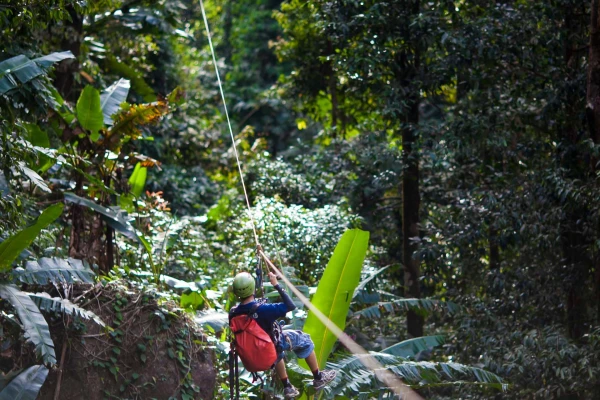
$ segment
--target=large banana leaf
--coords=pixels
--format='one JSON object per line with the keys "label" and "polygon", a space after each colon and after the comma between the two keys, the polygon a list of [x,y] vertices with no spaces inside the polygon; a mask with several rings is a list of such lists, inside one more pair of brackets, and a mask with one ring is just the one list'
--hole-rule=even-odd
{"label": "large banana leaf", "polygon": [[128,182],[131,188],[131,192],[135,197],[140,197],[143,192],[144,187],[146,182],[147,174],[147,168],[142,166],[141,167],[141,163],[138,162],[135,167],[133,172]]}
{"label": "large banana leaf", "polygon": [[85,206],[99,213],[104,220],[116,231],[131,239],[139,240],[134,228],[126,219],[123,212],[119,208],[102,206],[96,203],[91,200],[80,197],[72,193],[68,192],[64,194],[65,201],[80,205]]}
{"label": "large banana leaf", "polygon": [[99,137],[99,130],[104,127],[104,117],[101,106],[100,94],[94,87],[87,85],[80,95],[76,105],[76,110],[77,118],[81,127],[87,130],[91,133],[90,138],[92,141],[96,141]]}
{"label": "large banana leaf", "polygon": [[130,88],[130,81],[126,79],[121,78],[105,90],[100,96],[101,102],[101,107],[104,119],[104,124],[110,126],[113,124],[112,116],[120,111],[121,103],[125,102]]}
{"label": "large banana leaf", "polygon": [[23,326],[25,333],[25,338],[29,339],[35,346],[36,353],[45,363],[52,364],[56,364],[56,358],[54,348],[54,344],[51,338],[48,325],[37,306],[30,298],[27,293],[20,291],[16,286],[12,285],[0,284],[0,297],[8,301],[14,308]]}
{"label": "large banana leaf", "polygon": [[42,229],[46,228],[49,224],[56,220],[62,213],[64,205],[65,204],[59,203],[49,207],[43,211],[34,224],[11,236],[1,243],[0,244],[0,272],[5,272],[9,270],[11,265],[21,252],[27,248],[40,233]]}
{"label": "large banana leaf", "polygon": [[395,344],[382,350],[381,353],[389,354],[405,358],[414,357],[420,352],[445,344],[445,336],[437,335],[435,336],[426,336],[409,339]]}
{"label": "large banana leaf", "polygon": [[[407,361],[403,358],[384,353],[371,352],[371,356],[377,359],[384,369],[389,371],[402,378],[404,382],[422,387],[450,384],[454,385],[473,384],[506,391],[507,386],[499,376],[483,369],[462,364],[455,363]],[[336,379],[324,390],[329,398],[344,396],[355,398],[361,393],[368,393],[372,395],[367,398],[376,397],[383,393],[382,383],[378,381],[373,371],[365,367],[361,359],[366,356],[362,354],[353,354],[334,363],[327,363],[328,367],[339,371]]]}
{"label": "large banana leaf", "polygon": [[443,301],[432,299],[405,298],[387,302],[380,302],[377,304],[352,313],[354,316],[373,319],[381,318],[382,316],[381,309],[389,313],[398,310],[406,311],[411,310],[423,315],[427,314],[434,311],[441,311],[445,310],[451,314],[459,311],[460,307],[455,303],[448,301]]}
{"label": "large banana leaf", "polygon": [[17,87],[19,83],[24,84],[42,75],[46,75],[46,70],[53,64],[68,58],[74,58],[73,54],[69,51],[64,52],[55,53],[32,60],[22,54],[0,62],[0,94],[3,94]]}
{"label": "large banana leaf", "polygon": [[[345,232],[339,241],[318,285],[316,293],[311,302],[343,331],[345,326],[346,318],[355,289],[359,283],[362,266],[368,246],[369,232],[358,229],[352,229]],[[309,312],[304,328],[305,333],[310,334],[315,345],[315,352],[320,368],[324,367],[335,342],[336,338],[313,313]]]}
{"label": "large banana leaf", "polygon": [[19,280],[28,284],[34,284],[45,285],[49,283],[57,284],[64,283],[72,283],[77,281],[87,283],[93,283],[94,272],[89,267],[85,266],[81,260],[71,258],[67,259],[51,258],[42,258],[36,261],[27,261],[25,269],[19,268],[14,271]]}
{"label": "large banana leaf", "polygon": [[72,303],[68,300],[57,297],[52,299],[48,293],[38,293],[34,294],[30,293],[29,297],[33,300],[40,310],[45,311],[57,312],[74,316],[75,317],[79,317],[85,319],[90,319],[102,326],[106,324],[94,313],[84,309]]}
{"label": "large banana leaf", "polygon": [[36,400],[39,392],[48,375],[48,369],[42,365],[35,365],[30,367],[12,380],[0,393],[0,400]]}

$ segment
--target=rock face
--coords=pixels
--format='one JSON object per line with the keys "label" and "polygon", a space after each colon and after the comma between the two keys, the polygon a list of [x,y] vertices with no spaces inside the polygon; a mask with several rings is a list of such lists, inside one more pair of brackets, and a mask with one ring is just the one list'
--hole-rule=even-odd
{"label": "rock face", "polygon": [[[216,382],[215,355],[206,345],[205,338],[197,326],[182,312],[172,312],[167,304],[159,305],[153,295],[117,288],[99,287],[86,295],[85,308],[97,314],[110,328],[103,328],[91,321],[47,315],[59,365],[51,370],[37,399],[44,400],[54,400],[57,389],[60,400],[146,399],[166,400],[173,399],[214,399]],[[25,347],[14,351],[21,356],[19,365],[37,363],[32,353],[23,358]],[[26,362],[25,358],[31,358],[30,362]]]}

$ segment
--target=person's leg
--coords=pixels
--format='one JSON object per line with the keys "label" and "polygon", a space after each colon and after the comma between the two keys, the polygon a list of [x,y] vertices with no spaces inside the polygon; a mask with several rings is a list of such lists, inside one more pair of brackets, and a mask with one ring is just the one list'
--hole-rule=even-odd
{"label": "person's leg", "polygon": [[292,331],[284,331],[284,332],[291,343],[291,348],[298,358],[305,359],[313,375],[313,386],[317,389],[322,388],[334,379],[337,373],[333,370],[328,370],[320,371],[314,349],[314,344],[309,335],[301,331]]}
{"label": "person's leg", "polygon": [[299,395],[298,391],[290,382],[288,377],[284,359],[281,359],[275,366],[275,370],[282,383],[284,387],[284,394],[286,398],[293,398]]}

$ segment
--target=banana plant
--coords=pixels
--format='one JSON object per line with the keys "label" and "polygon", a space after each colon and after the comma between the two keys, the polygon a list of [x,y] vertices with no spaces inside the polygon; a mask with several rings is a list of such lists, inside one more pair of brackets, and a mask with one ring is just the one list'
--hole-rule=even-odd
{"label": "banana plant", "polygon": [[[0,244],[0,297],[8,302],[13,308],[23,329],[24,337],[34,345],[36,355],[48,366],[56,365],[56,355],[48,324],[40,311],[59,312],[79,318],[92,320],[103,326],[102,320],[92,312],[85,310],[65,299],[52,297],[46,293],[31,293],[23,291],[15,283],[21,282],[36,285],[71,283],[76,281],[93,283],[94,273],[80,261],[72,259],[64,260],[52,258],[43,258],[37,261],[27,262],[25,268],[12,269],[12,264],[43,230],[58,218],[62,213],[64,205],[60,202],[45,209],[33,224],[9,237]],[[0,391],[0,400],[9,399],[35,399],[48,373],[46,366],[40,365],[29,368]]]}
{"label": "banana plant", "polygon": [[[363,262],[368,248],[369,232],[358,229],[350,229],[343,234],[338,243],[318,285],[317,290],[312,300],[313,304],[341,329],[344,329],[351,301],[355,290],[359,284]],[[312,336],[319,365],[322,369],[337,339],[313,313],[309,312],[307,319],[304,326],[304,331]],[[308,367],[302,362],[304,366]]]}

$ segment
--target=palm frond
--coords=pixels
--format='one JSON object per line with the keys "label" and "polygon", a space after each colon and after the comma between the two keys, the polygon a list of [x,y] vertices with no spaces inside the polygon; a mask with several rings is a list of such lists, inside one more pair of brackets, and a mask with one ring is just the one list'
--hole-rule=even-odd
{"label": "palm frond", "polygon": [[74,316],[75,317],[79,317],[85,319],[90,319],[102,326],[106,324],[94,313],[88,310],[86,310],[72,303],[68,300],[57,297],[52,299],[48,293],[38,293],[34,294],[30,293],[29,296],[36,304],[40,310],[45,311],[57,312]]}
{"label": "palm frond", "polygon": [[30,298],[27,293],[21,291],[16,287],[12,285],[0,284],[0,296],[9,302],[14,308],[23,326],[25,338],[29,340],[34,344],[37,355],[43,359],[44,363],[52,364],[56,364],[56,357],[54,349],[54,344],[51,338],[48,325],[37,306]]}
{"label": "palm frond", "polygon": [[414,357],[419,353],[444,344],[445,340],[444,336],[438,335],[434,336],[426,336],[409,339],[395,344],[380,351],[384,353],[405,358]]}
{"label": "palm frond", "polygon": [[35,365],[30,367],[13,379],[0,393],[0,400],[36,400],[39,392],[48,375],[48,369],[42,365]]}
{"label": "palm frond", "polygon": [[37,284],[44,285],[50,283],[72,283],[76,281],[87,283],[93,283],[94,272],[80,260],[70,258],[66,259],[52,258],[42,258],[37,261],[30,261],[26,263],[25,269],[19,268],[15,269],[15,274],[21,282],[29,284]]}

